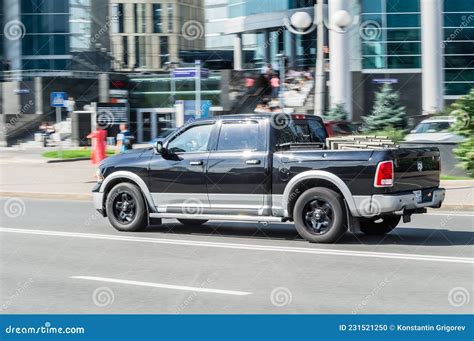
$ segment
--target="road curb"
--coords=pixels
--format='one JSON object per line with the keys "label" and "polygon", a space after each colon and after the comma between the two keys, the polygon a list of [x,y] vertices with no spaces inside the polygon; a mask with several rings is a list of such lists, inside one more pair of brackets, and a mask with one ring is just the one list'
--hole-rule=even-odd
{"label": "road curb", "polygon": [[20,192],[0,191],[0,197],[14,197],[18,198],[39,199],[44,199],[67,200],[88,201],[92,201],[92,194],[72,193],[55,193],[33,192]]}
{"label": "road curb", "polygon": [[79,158],[61,159],[48,159],[47,158],[46,163],[55,163],[70,162],[81,161],[90,160],[90,157],[82,157],[84,158]]}
{"label": "road curb", "polygon": [[458,205],[454,204],[444,205],[444,203],[440,209],[429,209],[428,212],[449,212],[451,213],[456,212],[460,211],[459,212],[463,211],[474,212],[474,205]]}
{"label": "road curb", "polygon": [[440,183],[440,187],[449,188],[467,187],[471,187],[474,188],[474,180],[441,180]]}

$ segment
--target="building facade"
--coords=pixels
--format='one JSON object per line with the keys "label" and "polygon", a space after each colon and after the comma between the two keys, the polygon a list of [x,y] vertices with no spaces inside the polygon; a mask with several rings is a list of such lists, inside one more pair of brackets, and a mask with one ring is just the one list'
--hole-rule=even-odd
{"label": "building facade", "polygon": [[110,36],[112,53],[114,58],[114,69],[120,71],[155,71],[165,69],[168,63],[175,63],[179,61],[179,50],[203,50],[205,46],[204,12],[202,0],[110,0],[110,17],[115,18]]}
{"label": "building facade", "polygon": [[[206,49],[211,51],[234,50],[234,40],[232,36],[226,34],[225,26],[225,22],[229,19],[230,15],[229,13],[232,7],[230,6],[231,0],[205,0],[205,37]],[[258,48],[256,36],[252,34],[244,34],[242,43],[244,50],[255,50]]]}
{"label": "building facade", "polygon": [[95,70],[97,58],[88,61],[83,53],[99,52],[108,52],[108,41],[107,34],[98,34],[100,29],[107,26],[107,1],[93,0],[72,0],[66,1],[44,0],[4,0],[2,8],[3,13],[2,18],[2,59],[5,70],[68,70],[72,69]]}
{"label": "building facade", "polygon": [[[440,112],[445,106],[469,91],[474,85],[474,2],[461,0],[361,0],[357,1],[327,0],[329,16],[337,9],[345,9],[358,19],[358,24],[346,33],[346,41],[343,45],[331,44],[331,30],[329,30],[329,63],[334,71],[328,74],[341,73],[340,68],[334,66],[333,59],[345,55],[347,68],[347,82],[330,81],[328,85],[330,92],[346,93],[351,102],[350,107],[356,121],[372,109],[373,95],[380,87],[381,79],[387,79],[401,94],[402,103],[406,106],[409,117]],[[228,19],[225,23],[225,33],[234,37],[235,57],[239,58],[242,37],[246,35],[256,36],[255,61],[275,62],[279,53],[283,52],[294,67],[310,67],[314,65],[316,50],[316,32],[301,36],[292,34],[282,25],[284,17],[290,17],[296,11],[306,11],[313,17],[316,0],[228,0]],[[349,87],[332,92],[330,88],[343,87],[343,83],[352,83],[352,91]]]}
{"label": "building facade", "polygon": [[239,49],[245,40],[255,39],[255,59],[258,65],[262,63],[275,63],[278,59],[277,55],[282,52],[288,57],[291,64],[295,66],[305,66],[309,67],[314,64],[316,51],[316,32],[302,36],[294,35],[287,31],[282,24],[285,17],[290,16],[293,12],[303,10],[313,15],[314,0],[282,0],[278,1],[264,0],[250,0],[246,1],[234,0],[228,0],[228,13],[229,19],[224,24],[223,28],[226,34],[230,34],[234,35],[234,41],[233,46],[236,52],[236,56],[238,59]]}

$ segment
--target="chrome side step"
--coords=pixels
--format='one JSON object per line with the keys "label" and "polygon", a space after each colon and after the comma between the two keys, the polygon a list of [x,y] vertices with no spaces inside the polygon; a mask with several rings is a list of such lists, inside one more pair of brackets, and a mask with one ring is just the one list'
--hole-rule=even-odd
{"label": "chrome side step", "polygon": [[235,215],[213,214],[194,214],[172,213],[150,213],[150,218],[157,218],[180,219],[191,219],[214,220],[234,221],[261,222],[282,222],[282,217],[264,216]]}

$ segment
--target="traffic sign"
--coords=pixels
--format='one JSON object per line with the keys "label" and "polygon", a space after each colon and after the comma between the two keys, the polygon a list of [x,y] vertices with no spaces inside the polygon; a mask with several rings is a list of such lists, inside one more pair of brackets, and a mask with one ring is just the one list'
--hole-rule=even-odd
{"label": "traffic sign", "polygon": [[[195,67],[181,67],[183,68],[178,68],[174,69],[172,74],[174,78],[195,78],[197,73]],[[200,75],[202,79],[207,79],[209,75],[209,70],[204,68],[201,68],[201,70]]]}
{"label": "traffic sign", "polygon": [[65,106],[65,102],[67,99],[67,93],[65,92],[51,92],[50,97],[50,105],[53,107],[63,107]]}
{"label": "traffic sign", "polygon": [[372,83],[377,84],[396,84],[398,83],[398,79],[392,78],[374,78],[373,80],[372,78]]}

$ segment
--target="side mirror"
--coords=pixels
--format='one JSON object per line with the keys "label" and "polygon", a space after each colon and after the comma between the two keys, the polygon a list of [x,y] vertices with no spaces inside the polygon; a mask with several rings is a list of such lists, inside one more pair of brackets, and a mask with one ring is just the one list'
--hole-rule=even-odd
{"label": "side mirror", "polygon": [[165,148],[162,141],[156,141],[155,146],[154,145],[155,151],[159,154],[163,154],[161,155],[165,154],[166,149]]}
{"label": "side mirror", "polygon": [[415,128],[414,130],[411,130],[410,133],[412,133],[412,134],[417,132]]}

